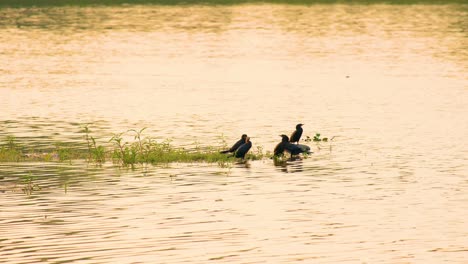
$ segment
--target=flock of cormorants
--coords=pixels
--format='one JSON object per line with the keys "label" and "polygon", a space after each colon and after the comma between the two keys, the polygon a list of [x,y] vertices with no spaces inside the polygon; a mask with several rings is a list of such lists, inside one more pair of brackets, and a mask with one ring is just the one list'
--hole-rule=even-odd
{"label": "flock of cormorants", "polygon": [[[296,129],[292,134],[290,138],[287,135],[281,134],[282,139],[280,143],[278,143],[274,150],[274,156],[278,157],[283,156],[285,151],[291,154],[291,156],[296,155],[303,153],[311,154],[310,147],[300,144],[299,143],[301,137],[303,132],[303,128],[301,127],[305,124],[297,124]],[[239,140],[228,150],[221,151],[221,153],[234,153],[235,158],[240,158],[244,159],[246,154],[251,149],[252,143],[247,135],[243,134]]]}

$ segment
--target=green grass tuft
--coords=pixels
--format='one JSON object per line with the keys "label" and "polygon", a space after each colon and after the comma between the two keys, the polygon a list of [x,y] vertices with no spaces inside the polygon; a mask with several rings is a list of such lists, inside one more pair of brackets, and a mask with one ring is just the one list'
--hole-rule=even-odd
{"label": "green grass tuft", "polygon": [[[181,163],[192,163],[197,162],[216,163],[221,167],[230,167],[230,164],[238,160],[231,154],[222,154],[218,152],[226,146],[225,142],[219,147],[200,147],[197,143],[193,149],[187,149],[174,147],[169,140],[158,142],[149,137],[144,138],[142,135],[144,129],[138,130],[130,130],[123,133],[115,134],[108,140],[109,146],[98,145],[97,140],[91,135],[91,131],[87,125],[82,128],[84,149],[76,146],[73,146],[58,142],[54,144],[55,148],[47,151],[36,151],[32,148],[26,150],[11,136],[7,137],[2,143],[0,140],[0,162],[19,162],[24,161],[61,162],[82,159],[92,163],[101,163],[111,160],[115,163],[124,166],[134,166],[138,164],[159,164],[180,162]],[[259,160],[271,154],[263,152],[263,147],[257,147],[257,149],[249,152],[246,158],[252,160]],[[123,137],[129,134],[134,135],[134,141],[125,141]]]}

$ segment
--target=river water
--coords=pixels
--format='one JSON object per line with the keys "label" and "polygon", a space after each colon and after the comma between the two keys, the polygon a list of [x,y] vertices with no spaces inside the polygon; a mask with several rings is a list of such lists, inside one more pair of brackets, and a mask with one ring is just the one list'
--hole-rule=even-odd
{"label": "river water", "polygon": [[255,146],[271,151],[280,139],[279,134],[290,134],[297,123],[304,123],[304,135],[334,138],[331,142],[308,143],[314,152],[310,157],[279,166],[267,159],[224,167],[202,163],[121,168],[109,162],[99,166],[81,161],[63,162],[0,163],[0,263],[392,263],[466,263],[468,259],[468,161],[468,84],[468,5],[280,5],[258,4],[226,6],[145,6],[0,9],[0,139],[13,134],[21,143],[41,149],[57,141],[73,143],[83,141],[80,125],[89,124],[93,136],[104,143],[115,133],[147,127],[143,134],[159,140],[171,139],[174,146],[219,145],[221,136],[230,144],[247,132]]}

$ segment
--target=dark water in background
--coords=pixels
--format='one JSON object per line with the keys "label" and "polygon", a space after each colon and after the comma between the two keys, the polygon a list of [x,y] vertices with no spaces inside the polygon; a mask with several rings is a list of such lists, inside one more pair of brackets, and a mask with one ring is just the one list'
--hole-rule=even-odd
{"label": "dark water in background", "polygon": [[[280,168],[265,160],[224,168],[208,164],[177,164],[121,169],[109,163],[99,167],[79,162],[65,163],[0,163],[0,263],[64,262],[101,263],[129,262],[174,263],[184,262],[283,263],[442,263],[465,263],[468,257],[467,188],[468,76],[467,5],[418,5],[404,6],[382,5],[331,5],[293,6],[265,5],[162,7],[155,6],[0,9],[0,138],[13,134],[22,142],[46,148],[53,141],[76,143],[83,142],[79,124],[90,123],[93,135],[105,142],[115,133],[146,127],[145,134],[160,140],[170,138],[175,146],[218,145],[221,134],[233,142],[243,133],[249,134],[256,145],[271,151],[282,133],[290,134],[297,122],[305,123],[304,135],[336,136],[332,143],[311,144],[315,155]],[[30,177],[41,189],[25,195]]]}

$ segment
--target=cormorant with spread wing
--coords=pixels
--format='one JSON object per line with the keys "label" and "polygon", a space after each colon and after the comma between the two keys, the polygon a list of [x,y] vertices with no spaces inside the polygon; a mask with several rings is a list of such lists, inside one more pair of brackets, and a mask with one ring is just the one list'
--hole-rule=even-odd
{"label": "cormorant with spread wing", "polygon": [[297,155],[303,153],[311,153],[310,151],[310,147],[309,147],[305,145],[297,145],[290,143],[289,137],[283,134],[284,135],[280,135],[282,138],[282,142],[278,143],[274,150],[274,154],[275,156],[279,156],[283,155],[283,152],[286,151],[290,153],[292,155]]}

